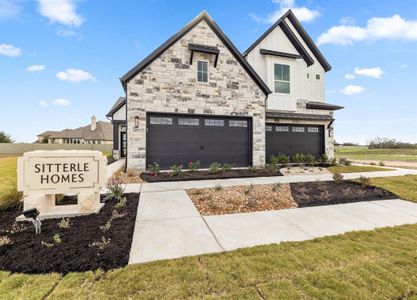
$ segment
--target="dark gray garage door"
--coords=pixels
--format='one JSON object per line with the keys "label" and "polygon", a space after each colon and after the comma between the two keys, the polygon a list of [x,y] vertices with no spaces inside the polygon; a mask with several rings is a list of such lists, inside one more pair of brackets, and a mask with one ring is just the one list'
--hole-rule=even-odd
{"label": "dark gray garage door", "polygon": [[282,153],[291,156],[297,153],[311,154],[318,158],[320,158],[324,152],[324,126],[302,125],[292,125],[282,124],[278,125],[270,124],[266,124],[266,156],[268,160],[271,155],[275,155]]}
{"label": "dark gray garage door", "polygon": [[147,165],[157,162],[164,170],[175,164],[186,167],[190,161],[200,161],[203,168],[214,162],[225,163],[230,163],[236,166],[247,166],[251,164],[251,134],[252,130],[251,119],[247,118],[233,117],[213,117],[189,115],[180,115],[148,114],[147,119]]}

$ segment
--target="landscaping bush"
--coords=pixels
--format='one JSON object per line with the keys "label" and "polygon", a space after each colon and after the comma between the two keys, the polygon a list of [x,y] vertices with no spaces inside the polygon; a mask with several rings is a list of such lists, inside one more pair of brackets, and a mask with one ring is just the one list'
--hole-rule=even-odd
{"label": "landscaping bush", "polygon": [[280,153],[279,154],[275,156],[276,155],[271,155],[270,158],[270,163],[273,165],[281,165],[288,164],[290,161],[290,157],[284,154]]}
{"label": "landscaping bush", "polygon": [[382,161],[380,161],[379,164],[379,166],[385,166],[385,163]]}
{"label": "landscaping bush", "polygon": [[182,170],[183,166],[181,165],[173,165],[170,167],[171,171],[171,176],[179,176],[183,174]]}
{"label": "landscaping bush", "polygon": [[198,160],[194,162],[190,161],[188,165],[188,168],[193,172],[198,171],[196,170],[200,169],[201,165],[200,161]]}
{"label": "landscaping bush", "polygon": [[225,163],[222,165],[222,169],[225,173],[226,172],[232,171],[231,170],[233,166],[232,164]]}
{"label": "landscaping bush", "polygon": [[370,179],[369,177],[361,176],[360,175],[359,182],[361,185],[361,186],[365,187],[370,185]]}
{"label": "landscaping bush", "polygon": [[346,158],[341,158],[340,157],[339,162],[341,165],[349,166],[351,165],[351,161]]}
{"label": "landscaping bush", "polygon": [[122,181],[121,181],[113,179],[106,185],[107,191],[105,197],[105,201],[114,199],[120,201],[124,198],[124,192],[125,188],[122,187]]}
{"label": "landscaping bush", "polygon": [[301,164],[305,162],[305,155],[302,153],[297,153],[292,156],[292,162],[296,163]]}
{"label": "landscaping bush", "polygon": [[154,163],[148,166],[151,171],[151,175],[155,176],[159,174],[160,172],[160,165],[158,163],[154,162]]}
{"label": "landscaping bush", "polygon": [[221,164],[217,162],[213,162],[213,163],[209,165],[209,169],[208,170],[209,174],[216,174],[221,173],[222,169],[221,168]]}
{"label": "landscaping bush", "polygon": [[328,162],[329,161],[329,157],[325,154],[324,153],[321,157],[321,162],[324,164]]}
{"label": "landscaping bush", "polygon": [[343,178],[344,178],[342,174],[338,172],[336,172],[335,174],[334,172],[333,179],[336,184],[339,184],[343,182]]}
{"label": "landscaping bush", "polygon": [[306,156],[305,154],[304,161],[305,163],[311,165],[315,163],[316,161],[315,157],[313,155],[309,154],[307,154]]}

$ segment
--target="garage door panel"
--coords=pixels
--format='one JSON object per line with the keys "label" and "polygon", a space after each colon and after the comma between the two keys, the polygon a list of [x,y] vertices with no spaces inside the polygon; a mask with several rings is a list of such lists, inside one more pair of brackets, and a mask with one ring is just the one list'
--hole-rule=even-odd
{"label": "garage door panel", "polygon": [[[324,152],[324,126],[314,125],[299,125],[283,124],[278,125],[268,124],[268,126],[271,126],[271,131],[266,131],[266,155],[268,160],[271,155],[277,155],[281,153],[291,156],[297,153],[311,154],[315,156],[317,159],[321,157]],[[277,131],[277,127],[286,127],[287,131]],[[301,131],[303,127],[304,132],[297,132],[297,129]],[[319,132],[313,132],[317,130]]]}
{"label": "garage door panel", "polygon": [[[160,164],[162,168],[166,169],[175,164],[187,165],[191,161],[199,160],[203,168],[214,162],[225,163],[231,163],[237,166],[249,166],[251,156],[250,143],[250,119],[241,118],[196,116],[168,115],[173,120],[172,125],[150,124],[149,118],[154,117],[153,121],[164,115],[151,114],[148,116],[147,145],[147,163],[150,164],[156,162]],[[248,127],[229,127],[229,120],[246,120]],[[225,126],[205,126],[205,119],[218,120]],[[186,119],[192,119],[193,125],[179,125],[182,117],[181,123]],[[214,122],[207,122],[212,125]],[[196,119],[199,120],[196,124]]]}

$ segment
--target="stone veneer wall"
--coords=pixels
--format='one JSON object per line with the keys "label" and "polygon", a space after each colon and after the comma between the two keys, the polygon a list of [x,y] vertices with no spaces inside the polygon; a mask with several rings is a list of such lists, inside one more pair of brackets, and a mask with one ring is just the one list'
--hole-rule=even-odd
{"label": "stone veneer wall", "polygon": [[[225,115],[248,116],[252,117],[253,129],[253,155],[252,159],[254,167],[265,165],[265,95],[208,25],[205,21],[201,21],[185,35],[142,71],[128,82],[127,87],[128,168],[146,169],[146,112],[186,113],[191,114]],[[217,66],[214,68],[214,55],[195,52],[192,66],[189,64],[190,54],[188,47],[189,43],[217,46],[220,51]],[[209,61],[209,83],[197,83],[197,63],[199,59]],[[139,127],[135,128],[135,116],[139,116]]]}

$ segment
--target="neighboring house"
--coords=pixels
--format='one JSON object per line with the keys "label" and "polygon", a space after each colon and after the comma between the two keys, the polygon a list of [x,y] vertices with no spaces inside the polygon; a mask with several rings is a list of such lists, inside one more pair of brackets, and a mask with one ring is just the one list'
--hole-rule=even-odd
{"label": "neighboring house", "polygon": [[[284,153],[290,155],[297,153],[312,153],[318,158],[324,153],[333,158],[333,118],[332,111],[341,107],[324,103],[324,73],[331,69],[329,65],[290,11],[289,11],[242,55],[207,13],[203,12],[122,77],[121,81],[126,94],[126,99],[119,99],[108,114],[112,118],[113,126],[126,126],[127,142],[127,167],[144,169],[155,161],[165,170],[175,164],[184,164],[198,159],[205,168],[213,162],[230,163],[240,166],[263,166],[271,154]],[[121,134],[114,135],[120,145]]]}
{"label": "neighboring house", "polygon": [[86,126],[75,129],[67,129],[60,131],[47,131],[36,136],[38,137],[37,143],[62,144],[112,144],[113,142],[112,124],[108,123],[109,122],[96,121],[96,117],[92,116],[91,120],[91,124]]}

